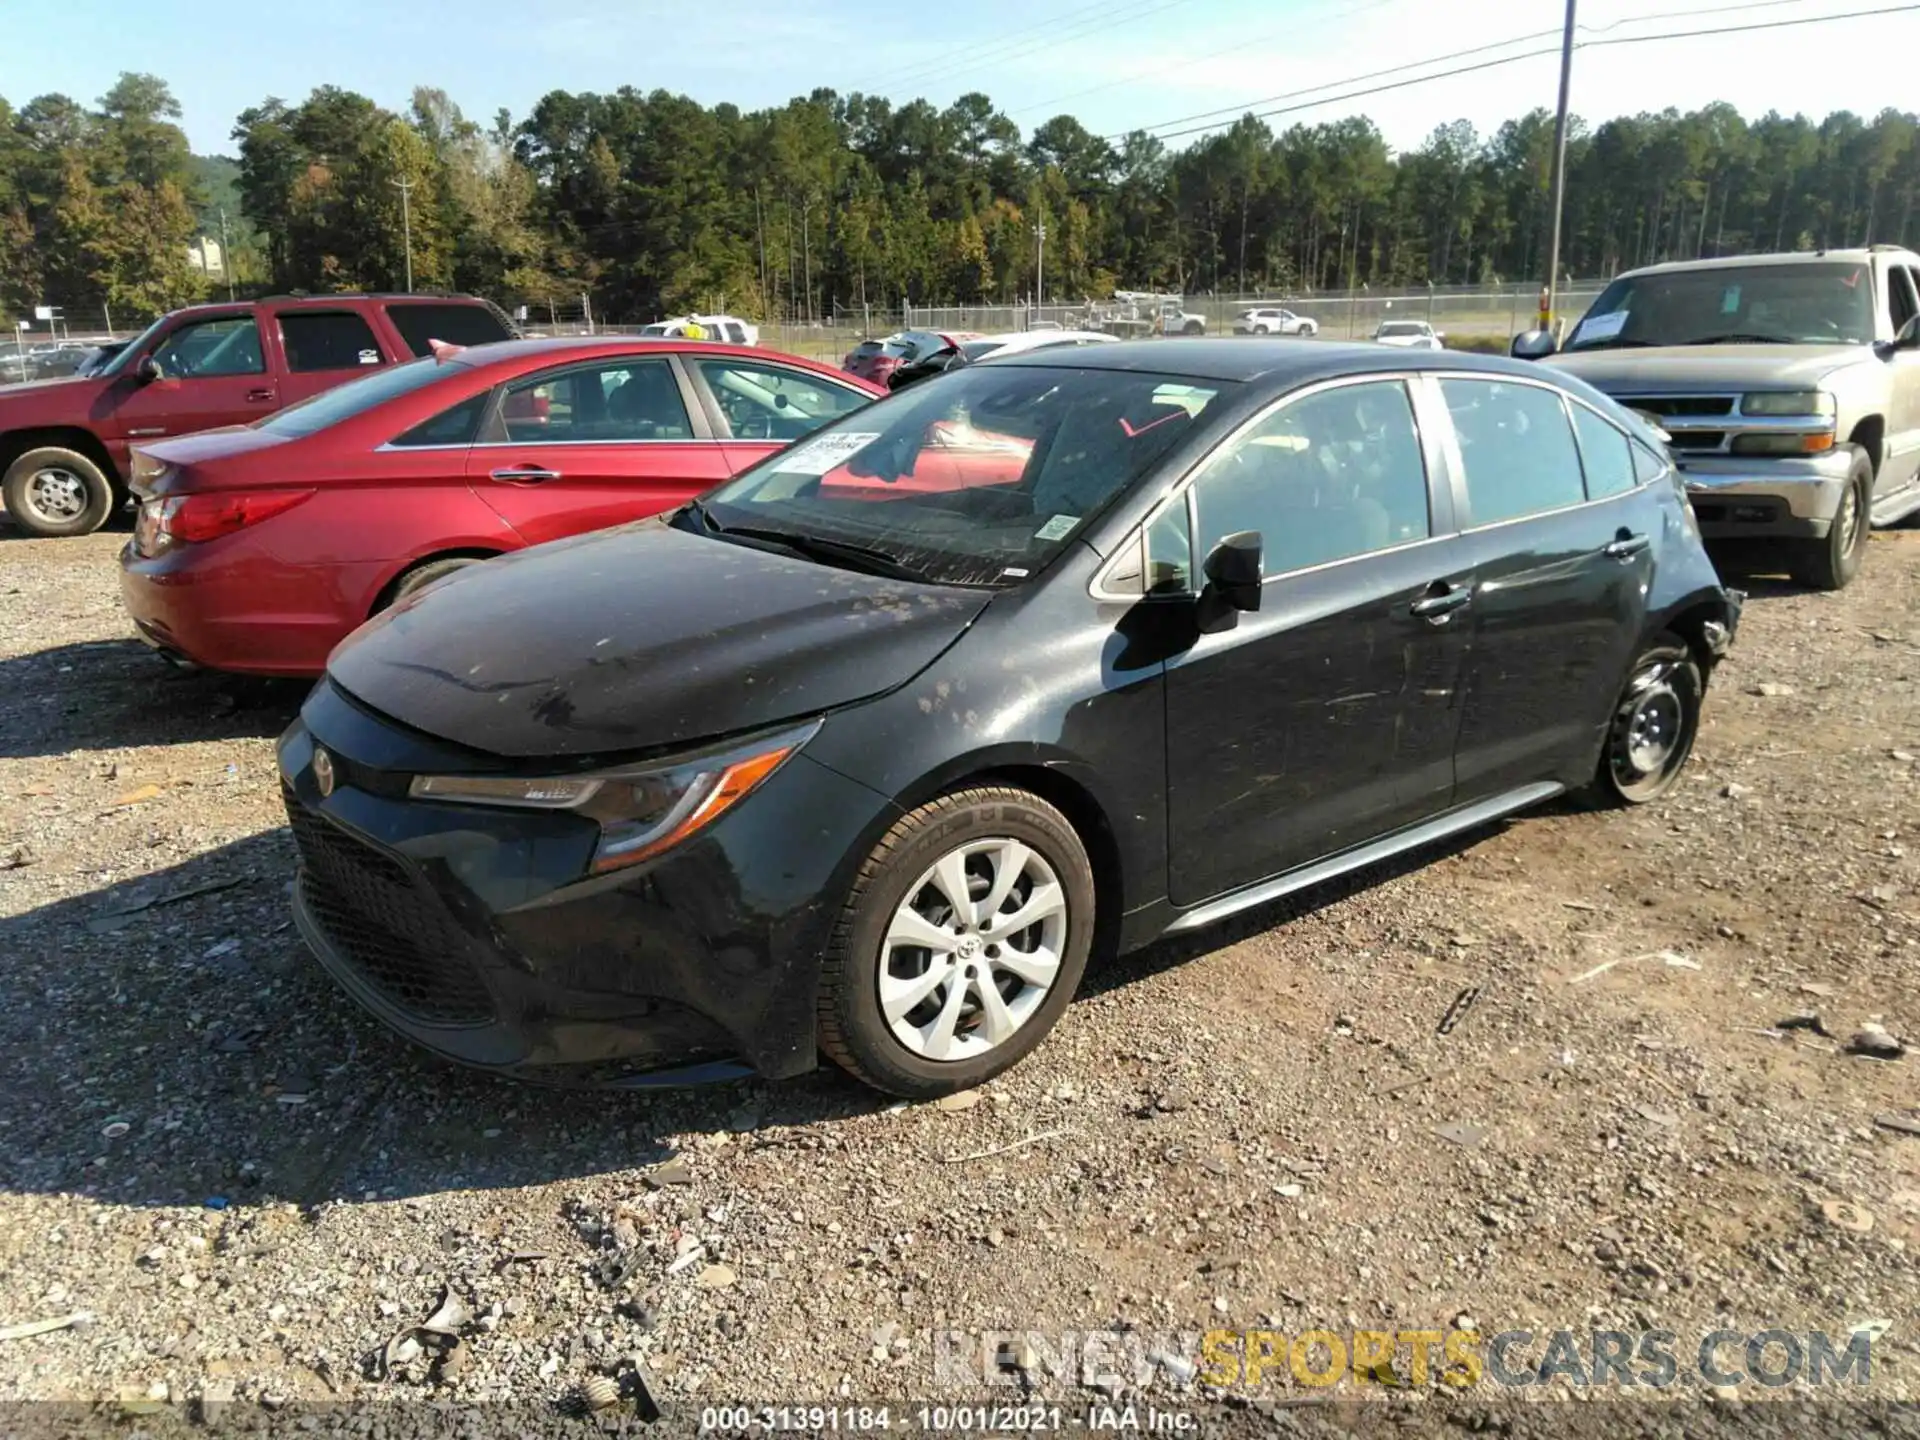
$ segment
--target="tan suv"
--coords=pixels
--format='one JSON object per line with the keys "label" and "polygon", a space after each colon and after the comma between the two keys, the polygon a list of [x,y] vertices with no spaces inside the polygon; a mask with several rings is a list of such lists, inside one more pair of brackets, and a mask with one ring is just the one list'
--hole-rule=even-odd
{"label": "tan suv", "polygon": [[1514,355],[1551,361],[1650,416],[1672,436],[1670,446],[1706,538],[1761,538],[1787,546],[1786,566],[1801,583],[1837,590],[1857,574],[1870,527],[1890,525],[1920,510],[1920,257],[1900,247],[1750,256],[1659,265],[1623,274],[1606,287],[1555,355],[1551,335],[1532,331],[1514,341]]}

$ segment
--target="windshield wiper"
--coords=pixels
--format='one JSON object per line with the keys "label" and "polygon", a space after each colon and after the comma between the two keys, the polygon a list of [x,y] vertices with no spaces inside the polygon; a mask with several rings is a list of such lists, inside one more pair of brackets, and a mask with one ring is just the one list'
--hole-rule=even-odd
{"label": "windshield wiper", "polygon": [[1776,344],[1792,344],[1803,343],[1797,337],[1749,332],[1734,332],[1725,334],[1695,338],[1681,343],[1690,346],[1744,343]]}
{"label": "windshield wiper", "polygon": [[774,529],[717,524],[702,508],[700,513],[713,533],[776,546],[801,557],[886,577],[925,582],[925,574],[884,551],[854,543]]}
{"label": "windshield wiper", "polygon": [[1614,337],[1587,343],[1576,343],[1568,347],[1568,353],[1572,353],[1615,348],[1644,348],[1657,346],[1660,342],[1643,339]]}

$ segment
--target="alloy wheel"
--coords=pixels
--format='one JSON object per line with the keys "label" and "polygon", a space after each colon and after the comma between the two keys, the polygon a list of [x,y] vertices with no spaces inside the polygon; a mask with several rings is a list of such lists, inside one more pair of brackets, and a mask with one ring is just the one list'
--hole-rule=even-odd
{"label": "alloy wheel", "polygon": [[24,499],[38,520],[50,526],[71,523],[85,511],[88,499],[86,482],[71,470],[58,466],[49,466],[32,473],[24,492]]}
{"label": "alloy wheel", "polygon": [[881,1012],[894,1038],[916,1057],[936,1061],[971,1061],[1009,1042],[1044,1004],[1059,972],[1068,939],[1068,898],[1052,865],[1037,850],[1011,837],[988,837],[953,848],[918,878],[897,907],[884,937],[878,981]]}

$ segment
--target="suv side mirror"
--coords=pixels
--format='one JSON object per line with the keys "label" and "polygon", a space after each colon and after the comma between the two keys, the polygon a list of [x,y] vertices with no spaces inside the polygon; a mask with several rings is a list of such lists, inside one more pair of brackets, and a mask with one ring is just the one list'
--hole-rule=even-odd
{"label": "suv side mirror", "polygon": [[144,385],[164,378],[164,373],[153,356],[149,355],[141,358],[136,367],[135,374],[138,381]]}
{"label": "suv side mirror", "polygon": [[1223,537],[1206,556],[1202,567],[1206,583],[1199,597],[1200,628],[1205,632],[1234,628],[1239,612],[1257,612],[1262,604],[1263,540],[1259,531],[1242,531]]}
{"label": "suv side mirror", "polygon": [[1510,347],[1511,358],[1531,360],[1544,359],[1554,354],[1558,348],[1551,330],[1535,329],[1523,333],[1512,340]]}

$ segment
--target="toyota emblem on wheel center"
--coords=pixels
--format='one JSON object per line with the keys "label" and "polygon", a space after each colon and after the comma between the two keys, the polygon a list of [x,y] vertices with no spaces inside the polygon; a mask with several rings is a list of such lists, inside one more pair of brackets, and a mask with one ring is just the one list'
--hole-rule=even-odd
{"label": "toyota emblem on wheel center", "polygon": [[312,767],[318,789],[322,798],[330,797],[335,787],[335,775],[332,757],[324,748],[316,747],[313,757]]}

